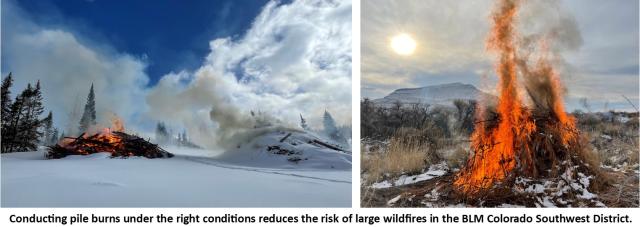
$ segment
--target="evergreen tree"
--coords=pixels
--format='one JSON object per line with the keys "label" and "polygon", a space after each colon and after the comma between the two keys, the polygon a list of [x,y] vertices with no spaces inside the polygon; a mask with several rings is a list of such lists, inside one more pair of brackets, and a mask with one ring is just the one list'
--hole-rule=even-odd
{"label": "evergreen tree", "polygon": [[12,103],[10,99],[10,89],[13,83],[12,74],[10,73],[2,80],[1,91],[1,132],[3,139],[2,151],[4,151],[4,142],[6,142],[6,136],[9,133],[8,129],[8,125],[12,117],[11,113],[11,109]]}
{"label": "evergreen tree", "polygon": [[40,130],[43,121],[39,118],[45,110],[42,103],[42,96],[40,84],[40,81],[38,81],[35,88],[28,92],[24,100],[25,112],[24,116],[19,120],[18,127],[18,132],[19,144],[16,151],[27,151],[36,150],[40,139],[43,134]]}
{"label": "evergreen tree", "polygon": [[18,134],[19,130],[19,125],[23,117],[26,108],[25,107],[26,100],[32,91],[31,84],[28,84],[27,88],[18,95],[15,100],[11,105],[9,114],[10,118],[7,124],[6,128],[7,134],[3,133],[3,139],[2,143],[3,147],[2,152],[5,153],[10,152],[14,152],[19,146],[20,139]]}
{"label": "evergreen tree", "polygon": [[159,122],[157,123],[156,132],[156,140],[159,142],[168,142],[169,138],[169,133],[167,129],[165,124],[163,122]]}
{"label": "evergreen tree", "polygon": [[323,120],[324,131],[327,136],[334,141],[339,143],[345,145],[348,143],[336,125],[335,121],[329,112],[325,110]]}
{"label": "evergreen tree", "polygon": [[42,129],[43,138],[41,141],[43,145],[50,145],[53,135],[53,128],[52,113],[50,110],[48,114],[42,121],[42,125],[41,123]]}
{"label": "evergreen tree", "polygon": [[87,131],[90,127],[96,125],[96,121],[95,100],[94,87],[92,83],[87,99],[87,100],[81,120],[80,119],[79,133],[83,133]]}
{"label": "evergreen tree", "polygon": [[300,119],[301,123],[300,124],[301,128],[308,131],[309,129],[308,125],[306,121],[300,113]]}
{"label": "evergreen tree", "polygon": [[3,153],[13,152],[17,145],[19,140],[17,136],[18,132],[18,125],[20,121],[22,114],[24,110],[24,100],[32,89],[30,84],[28,84],[27,88],[20,93],[16,98],[14,102],[10,104],[9,110],[9,114],[6,115],[7,119],[5,124],[2,129],[2,147],[1,149]]}
{"label": "evergreen tree", "polygon": [[11,103],[10,96],[10,87],[12,86],[13,82],[12,74],[10,73],[3,79],[1,87],[1,104],[2,124],[3,128],[4,126],[7,122],[6,122],[10,117],[9,115]]}
{"label": "evergreen tree", "polygon": [[40,118],[40,116],[44,110],[42,103],[42,96],[39,80],[34,89],[29,83],[27,88],[20,93],[9,109],[8,116],[3,132],[2,151],[3,153],[10,152],[35,150],[43,133],[40,130],[43,122]]}
{"label": "evergreen tree", "polygon": [[330,113],[326,110],[325,110],[323,118],[323,122],[324,130],[327,135],[329,135],[336,131],[337,129],[335,121]]}

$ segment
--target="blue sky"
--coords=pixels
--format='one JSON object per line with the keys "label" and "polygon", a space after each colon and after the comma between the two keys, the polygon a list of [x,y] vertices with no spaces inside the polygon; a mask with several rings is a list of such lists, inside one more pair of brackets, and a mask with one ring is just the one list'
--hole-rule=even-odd
{"label": "blue sky", "polygon": [[34,0],[29,1],[16,1],[15,4],[29,14],[33,19],[35,23],[45,24],[51,27],[60,27],[71,28],[95,42],[107,43],[118,52],[124,52],[143,58],[147,64],[146,70],[150,80],[149,86],[155,85],[160,77],[173,71],[190,70],[198,68],[210,50],[208,42],[213,39],[221,37],[239,37],[249,28],[253,20],[267,1],[261,0],[195,0],[189,1],[163,0],[154,1],[138,0],[129,1],[121,0]]}

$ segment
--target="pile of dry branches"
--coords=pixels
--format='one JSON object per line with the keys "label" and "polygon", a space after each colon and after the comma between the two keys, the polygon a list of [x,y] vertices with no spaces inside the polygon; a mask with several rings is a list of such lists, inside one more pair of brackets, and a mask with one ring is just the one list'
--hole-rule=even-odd
{"label": "pile of dry branches", "polygon": [[49,147],[46,157],[50,159],[57,159],[65,157],[69,155],[85,155],[102,152],[107,152],[111,153],[111,157],[118,157],[141,156],[148,158],[169,158],[175,156],[157,145],[137,136],[127,134],[127,133],[114,131],[106,134],[99,133],[89,136],[83,134],[77,137],[67,137],[58,144]]}

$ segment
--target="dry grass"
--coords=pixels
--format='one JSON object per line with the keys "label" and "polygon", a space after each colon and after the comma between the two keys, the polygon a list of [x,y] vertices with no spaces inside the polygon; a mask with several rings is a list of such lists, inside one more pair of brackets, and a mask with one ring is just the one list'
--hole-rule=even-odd
{"label": "dry grass", "polygon": [[371,182],[379,181],[386,178],[391,178],[399,176],[403,174],[410,174],[422,172],[427,166],[435,162],[439,159],[435,152],[431,152],[430,143],[424,140],[420,139],[420,130],[401,128],[394,135],[390,140],[384,152],[369,152],[362,150],[361,166],[362,172],[368,174],[367,181]]}
{"label": "dry grass", "polygon": [[[597,153],[602,164],[609,166],[620,168],[637,165],[638,163],[640,148],[638,138],[638,130],[640,126],[638,113],[608,112],[610,113],[598,113],[578,114],[579,129],[586,134],[589,139],[588,143],[592,145],[593,150]],[[628,119],[625,121],[621,120],[624,118]]]}
{"label": "dry grass", "polygon": [[468,148],[469,144],[468,141],[459,139],[443,138],[442,132],[429,125],[425,125],[422,129],[406,128],[401,128],[396,131],[385,146],[381,148],[379,144],[375,145],[368,144],[368,150],[365,148],[367,144],[362,144],[361,157],[361,173],[366,174],[366,178],[363,183],[370,183],[377,182],[387,179],[397,177],[404,174],[412,174],[419,173],[433,164],[445,160],[450,167],[456,168],[464,165],[469,154]]}

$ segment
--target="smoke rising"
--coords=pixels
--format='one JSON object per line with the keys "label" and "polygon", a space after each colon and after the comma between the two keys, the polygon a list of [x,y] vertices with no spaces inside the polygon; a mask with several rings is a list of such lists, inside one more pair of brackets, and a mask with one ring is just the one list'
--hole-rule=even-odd
{"label": "smoke rising", "polygon": [[45,107],[53,112],[55,126],[68,135],[77,133],[79,122],[91,83],[95,85],[96,103],[96,108],[98,120],[102,125],[110,125],[110,120],[108,112],[113,112],[125,119],[127,123],[134,125],[140,121],[139,117],[146,107],[144,100],[148,78],[145,72],[146,62],[141,58],[123,53],[118,53],[107,47],[93,44],[84,37],[73,33],[65,27],[40,25],[32,21],[30,17],[12,1],[2,0],[2,77],[6,76],[9,72],[13,72],[15,84],[12,88],[12,98],[16,95],[30,83],[41,81]]}
{"label": "smoke rising", "polygon": [[235,140],[259,126],[296,126],[300,112],[314,121],[310,123],[319,127],[322,112],[326,109],[332,112],[342,124],[350,124],[351,102],[351,3],[342,1],[295,1],[291,4],[279,5],[276,1],[267,4],[244,36],[239,38],[220,38],[210,42],[211,52],[202,66],[193,73],[187,72],[174,73],[164,76],[156,87],[151,89],[146,99],[150,108],[148,115],[175,125],[184,125],[195,142],[210,148],[222,147],[227,148],[237,145]]}
{"label": "smoke rising", "polygon": [[521,37],[518,41],[517,64],[522,76],[522,80],[530,101],[533,106],[546,112],[553,111],[564,111],[562,98],[567,92],[566,88],[561,86],[561,76],[566,77],[571,74],[567,69],[567,64],[562,55],[568,51],[576,51],[582,46],[583,40],[575,18],[561,6],[559,0],[548,0],[546,1],[521,1],[518,24],[519,32]]}

